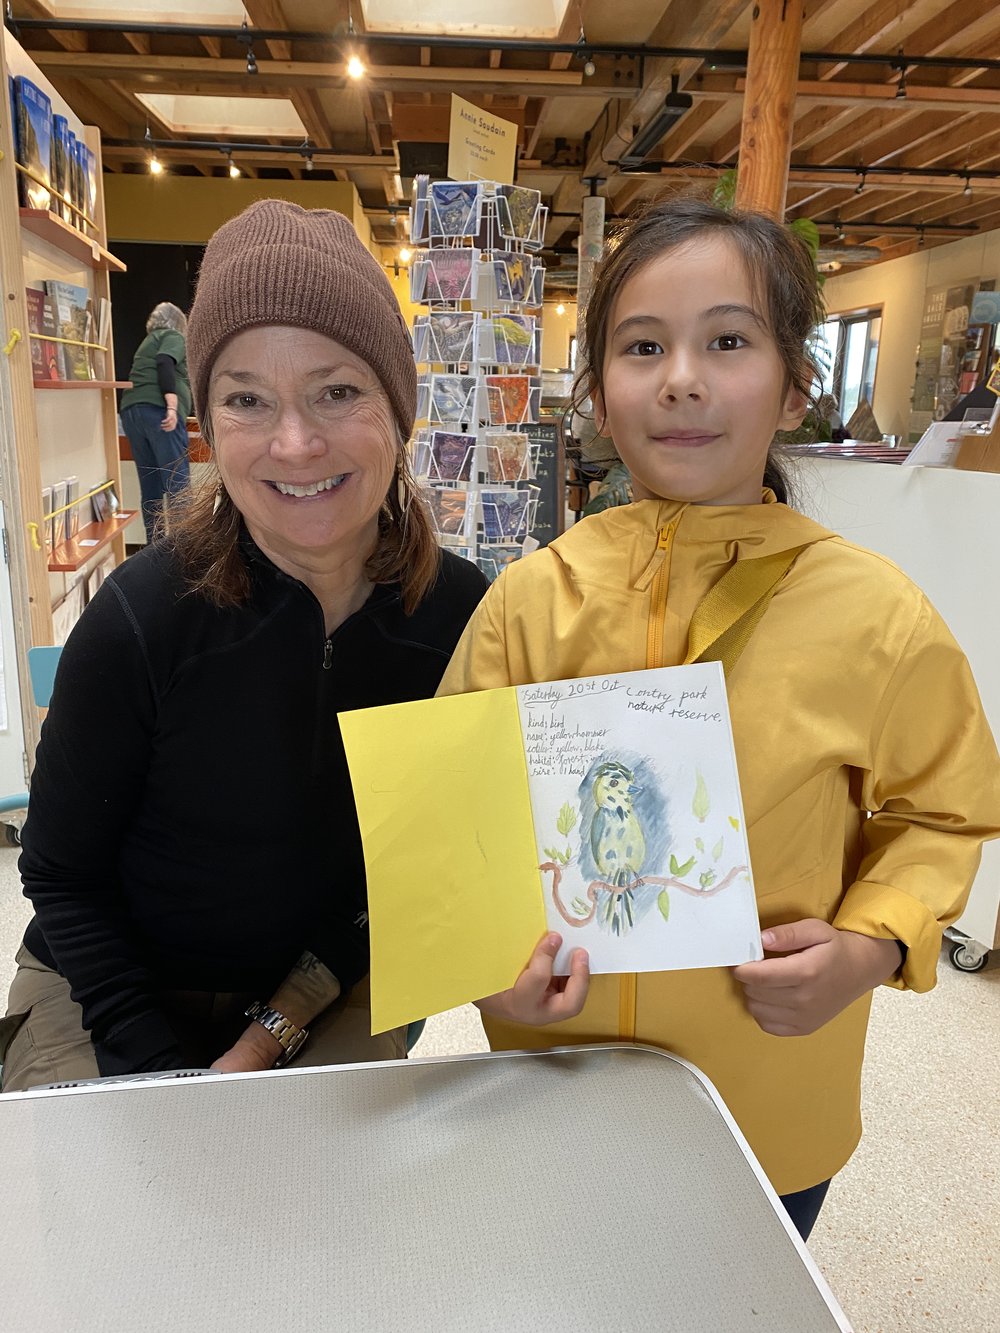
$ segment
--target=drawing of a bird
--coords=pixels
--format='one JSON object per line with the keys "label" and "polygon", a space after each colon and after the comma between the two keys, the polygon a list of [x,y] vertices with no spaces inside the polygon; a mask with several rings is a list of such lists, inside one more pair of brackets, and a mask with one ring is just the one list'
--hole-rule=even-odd
{"label": "drawing of a bird", "polygon": [[634,889],[643,883],[640,876],[646,854],[646,843],[642,828],[633,808],[633,799],[643,789],[636,785],[633,772],[619,761],[607,761],[596,770],[593,781],[593,796],[596,809],[590,829],[590,843],[595,863],[603,879],[623,892],[608,895],[602,910],[602,921],[616,934],[622,934],[634,924]]}

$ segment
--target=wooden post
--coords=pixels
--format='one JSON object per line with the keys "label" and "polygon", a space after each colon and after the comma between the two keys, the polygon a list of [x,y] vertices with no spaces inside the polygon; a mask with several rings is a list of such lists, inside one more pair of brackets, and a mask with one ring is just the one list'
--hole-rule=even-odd
{"label": "wooden post", "polygon": [[784,214],[790,156],[792,123],[798,77],[802,22],[802,0],[756,0],[752,12],[752,22],[738,164],[737,207],[764,212],[780,220]]}

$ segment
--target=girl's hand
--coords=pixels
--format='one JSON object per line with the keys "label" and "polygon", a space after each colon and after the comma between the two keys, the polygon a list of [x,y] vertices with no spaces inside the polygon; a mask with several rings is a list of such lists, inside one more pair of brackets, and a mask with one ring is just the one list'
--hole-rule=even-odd
{"label": "girl's hand", "polygon": [[510,1021],[530,1025],[543,1025],[574,1017],[582,1010],[589,988],[589,958],[586,950],[577,947],[570,956],[570,975],[566,977],[553,977],[553,962],[563,941],[558,933],[551,933],[544,936],[535,949],[527,965],[511,989],[484,998],[475,1003],[482,1013]]}
{"label": "girl's hand", "polygon": [[763,961],[744,964],[732,969],[736,979],[743,987],[749,1012],[764,1031],[777,1036],[803,1036],[816,1031],[853,1002],[890,977],[899,968],[903,955],[898,941],[878,939],[839,929],[820,919],[807,919],[763,931],[762,940],[768,955]]}

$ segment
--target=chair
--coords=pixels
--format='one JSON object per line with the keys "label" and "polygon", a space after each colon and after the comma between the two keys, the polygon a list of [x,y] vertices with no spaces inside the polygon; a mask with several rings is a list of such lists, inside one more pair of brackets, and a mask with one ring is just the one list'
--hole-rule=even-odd
{"label": "chair", "polygon": [[[39,707],[47,707],[50,702],[58,661],[62,651],[62,645],[33,647],[27,652],[29,674],[34,702]],[[0,817],[10,814],[20,817],[18,822],[4,823],[4,839],[8,845],[20,845],[20,824],[23,820],[23,812],[27,809],[29,797],[27,790],[0,798]]]}

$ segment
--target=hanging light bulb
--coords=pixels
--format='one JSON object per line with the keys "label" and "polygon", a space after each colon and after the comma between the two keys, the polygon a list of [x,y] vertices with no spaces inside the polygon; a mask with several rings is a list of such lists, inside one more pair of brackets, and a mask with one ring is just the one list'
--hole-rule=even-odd
{"label": "hanging light bulb", "polygon": [[566,312],[566,307],[561,301],[556,307],[556,315],[563,316]]}
{"label": "hanging light bulb", "polygon": [[365,67],[360,57],[354,54],[348,60],[346,68],[346,72],[351,79],[358,80],[362,78],[366,72]]}
{"label": "hanging light bulb", "polygon": [[152,175],[161,175],[164,169],[162,164],[154,153],[151,153],[149,160],[149,170]]}
{"label": "hanging light bulb", "polygon": [[964,190],[962,192],[966,198],[971,198],[973,193],[971,182],[971,177],[966,173]]}
{"label": "hanging light bulb", "polygon": [[229,176],[234,179],[241,176],[241,169],[234,163],[231,152],[227,154],[228,162],[228,168]]}
{"label": "hanging light bulb", "polygon": [[404,246],[399,250],[398,257],[400,262],[404,264],[408,263],[412,257],[412,252],[408,247]]}
{"label": "hanging light bulb", "polygon": [[866,173],[862,170],[859,183],[855,191],[855,195],[860,195],[864,192],[866,180]]}

